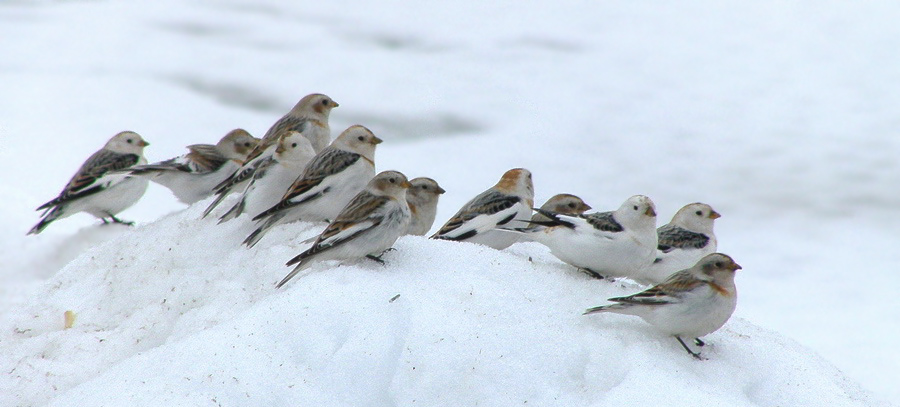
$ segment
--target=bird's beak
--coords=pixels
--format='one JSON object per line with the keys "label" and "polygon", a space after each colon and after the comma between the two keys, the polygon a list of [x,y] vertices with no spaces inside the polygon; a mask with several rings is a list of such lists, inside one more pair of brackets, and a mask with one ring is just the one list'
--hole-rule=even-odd
{"label": "bird's beak", "polygon": [[437,194],[444,194],[446,191],[442,188],[438,186],[436,190]]}
{"label": "bird's beak", "polygon": [[144,147],[148,146],[151,144],[144,140],[141,140],[139,144],[139,146]]}
{"label": "bird's beak", "polygon": [[582,204],[581,209],[583,211],[587,211],[593,209],[592,207],[587,204]]}
{"label": "bird's beak", "polygon": [[732,270],[734,270],[734,271],[742,269],[742,268],[739,264],[735,263],[733,263]]}
{"label": "bird's beak", "polygon": [[383,140],[377,137],[373,136],[371,143],[374,145],[375,145],[379,144],[383,142]]}
{"label": "bird's beak", "polygon": [[280,143],[279,143],[276,149],[276,153],[278,154],[282,154],[285,150],[284,144]]}
{"label": "bird's beak", "polygon": [[336,102],[332,100],[331,103],[331,107],[333,108],[341,106]]}
{"label": "bird's beak", "polygon": [[408,188],[412,187],[412,184],[408,181],[404,181],[401,185],[401,187],[405,188],[409,189]]}
{"label": "bird's beak", "polygon": [[708,217],[711,219],[717,219],[721,217],[721,214],[717,213],[716,211],[712,211],[709,215]]}
{"label": "bird's beak", "polygon": [[653,207],[648,207],[646,211],[645,210],[645,215],[652,217],[658,216],[654,210]]}

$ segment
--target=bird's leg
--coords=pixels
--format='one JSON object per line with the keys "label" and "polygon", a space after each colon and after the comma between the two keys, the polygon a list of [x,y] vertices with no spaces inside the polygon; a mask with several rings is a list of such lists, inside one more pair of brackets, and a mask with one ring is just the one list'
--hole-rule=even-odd
{"label": "bird's leg", "polygon": [[108,224],[110,222],[108,221],[107,220],[105,217],[100,219],[102,220],[102,221],[104,225]]}
{"label": "bird's leg", "polygon": [[703,341],[699,338],[695,338],[694,341],[694,342],[697,346],[701,347],[705,346],[705,342]]}
{"label": "bird's leg", "polygon": [[675,336],[675,337],[686,351],[691,355],[698,360],[702,360],[700,354],[693,351],[686,345],[680,336]]}
{"label": "bird's leg", "polygon": [[107,214],[111,220],[115,223],[117,223],[129,226],[133,226],[135,222],[131,221],[124,221],[120,219],[119,219],[112,214],[107,212]]}
{"label": "bird's leg", "polygon": [[366,255],[366,258],[370,259],[379,263],[380,264],[384,266],[385,262],[382,258],[383,255],[388,252],[397,250],[394,248],[388,248],[380,253],[379,255],[371,255],[373,254]]}
{"label": "bird's leg", "polygon": [[602,280],[606,278],[602,275],[588,268],[578,268],[578,270],[584,273],[593,278]]}

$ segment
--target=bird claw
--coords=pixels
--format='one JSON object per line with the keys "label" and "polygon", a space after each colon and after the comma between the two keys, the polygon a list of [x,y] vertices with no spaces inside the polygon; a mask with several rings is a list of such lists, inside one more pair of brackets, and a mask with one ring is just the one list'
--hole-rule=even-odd
{"label": "bird claw", "polygon": [[584,273],[593,278],[602,280],[607,278],[602,275],[590,269],[586,268],[578,268],[578,270]]}
{"label": "bird claw", "polygon": [[385,265],[385,262],[382,258],[381,260],[381,255],[377,256],[373,255],[369,254],[371,255],[366,255],[366,259],[367,258],[376,262],[382,265]]}
{"label": "bird claw", "polygon": [[[697,360],[706,360],[698,353],[691,350],[679,336],[675,336],[675,337],[686,351]],[[695,338],[695,340],[700,340],[696,338]]]}
{"label": "bird claw", "polygon": [[697,346],[701,347],[705,346],[705,342],[698,338],[696,338],[695,337],[694,342]]}

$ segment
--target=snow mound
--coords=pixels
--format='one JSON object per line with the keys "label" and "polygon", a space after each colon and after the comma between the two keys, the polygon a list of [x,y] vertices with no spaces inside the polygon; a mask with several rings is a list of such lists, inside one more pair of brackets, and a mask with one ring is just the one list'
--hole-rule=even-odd
{"label": "snow mound", "polygon": [[[639,319],[616,315],[581,316],[583,309],[642,288],[632,283],[591,280],[556,260],[541,246],[527,242],[500,252],[476,245],[403,237],[385,257],[386,266],[369,261],[318,264],[280,290],[273,285],[290,270],[282,264],[303,249],[302,240],[317,233],[323,225],[291,224],[274,229],[254,250],[239,245],[252,226],[246,216],[222,225],[198,217],[207,202],[201,203],[125,233],[82,254],[49,280],[25,306],[14,309],[0,328],[0,405],[98,406],[103,405],[331,405],[354,406],[411,405],[557,405],[561,406],[658,404],[667,405],[809,405],[856,406],[873,404],[868,395],[822,359],[792,341],[736,318],[708,337],[702,362],[688,356],[675,340],[655,332]],[[63,315],[68,310],[78,315],[72,327],[64,330]]]}

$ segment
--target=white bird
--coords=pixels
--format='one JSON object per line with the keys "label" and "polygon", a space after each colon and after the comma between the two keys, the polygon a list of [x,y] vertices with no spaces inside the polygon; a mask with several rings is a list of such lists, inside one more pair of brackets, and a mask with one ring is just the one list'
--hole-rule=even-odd
{"label": "white bird", "polygon": [[696,345],[703,346],[704,342],[698,338],[715,331],[722,327],[732,314],[736,307],[737,293],[734,279],[736,270],[742,269],[731,257],[720,253],[713,253],[704,257],[692,267],[675,273],[662,283],[644,291],[627,297],[610,298],[615,304],[587,309],[584,314],[607,312],[638,316],[665,334],[674,336],[688,353],[700,360],[699,353],[692,351],[684,342],[682,337],[693,338]]}
{"label": "white bird", "polygon": [[339,105],[326,95],[320,94],[311,94],[302,98],[293,108],[270,127],[258,144],[248,156],[244,164],[229,177],[215,188],[217,197],[204,212],[203,217],[208,216],[211,211],[221,203],[227,195],[232,192],[242,190],[250,179],[261,161],[274,154],[275,146],[282,135],[291,131],[301,132],[310,142],[317,153],[327,147],[330,140],[330,129],[328,121],[331,110]]}
{"label": "white bird", "polygon": [[291,131],[283,135],[277,144],[274,154],[260,161],[251,178],[237,203],[220,218],[220,223],[237,217],[245,212],[255,215],[278,203],[291,184],[299,177],[305,167],[315,155],[313,148],[309,141],[299,132]]}
{"label": "white bird", "polygon": [[597,278],[632,277],[655,259],[657,244],[655,205],[650,198],[642,195],[635,195],[626,200],[616,211],[575,215],[565,215],[537,210],[552,220],[548,222],[536,222],[542,226],[526,229],[518,229],[527,238],[547,246],[555,256],[564,262],[574,266]]}
{"label": "white bird", "polygon": [[671,221],[657,230],[658,240],[658,248],[654,262],[648,265],[642,272],[635,276],[635,280],[642,283],[656,284],[660,283],[673,273],[692,266],[699,260],[709,254],[716,252],[717,248],[717,240],[713,229],[715,219],[722,216],[710,206],[703,203],[692,203],[683,207],[676,213]]}
{"label": "white bird", "polygon": [[287,262],[287,266],[296,265],[294,269],[276,285],[280,287],[313,262],[329,260],[347,260],[367,257],[382,263],[379,255],[390,248],[400,236],[406,232],[410,221],[411,215],[406,198],[408,189],[411,185],[402,173],[395,171],[384,171],[375,176],[368,184],[365,189],[356,195],[318,237],[310,248]]}
{"label": "white bird", "polygon": [[181,156],[157,163],[136,166],[125,171],[132,175],[143,176],[171,190],[178,200],[187,204],[192,204],[211,195],[215,187],[236,171],[259,141],[243,129],[235,129],[226,134],[216,145],[202,144],[191,145],[187,147],[190,152]]}
{"label": "white bird", "polygon": [[534,191],[531,172],[526,169],[516,168],[505,172],[497,184],[477,196],[467,203],[430,238],[444,240],[463,241],[482,244],[500,250],[508,247],[519,240],[514,233],[496,229],[500,227],[514,228],[527,226],[528,222],[521,220],[528,219],[532,211]]}
{"label": "white bird", "polygon": [[316,155],[304,169],[302,174],[290,187],[278,203],[254,217],[253,220],[259,222],[260,226],[245,239],[244,244],[250,247],[254,246],[268,230],[277,225],[300,220],[311,221],[320,221],[334,218],[349,201],[366,186],[375,174],[374,163],[375,147],[383,141],[377,137],[368,129],[360,125],[354,125],[347,129],[329,146]]}
{"label": "white bird", "polygon": [[[570,194],[556,194],[547,201],[539,208],[543,211],[569,215],[580,215],[592,208],[583,201],[580,197]],[[549,218],[540,213],[536,213],[531,217],[532,222],[542,222],[551,221]]]}
{"label": "white bird", "polygon": [[406,234],[412,235],[423,236],[430,230],[434,222],[436,215],[439,196],[447,191],[441,188],[435,180],[425,177],[420,177],[410,180],[411,187],[407,190],[407,198],[412,216],[409,226]]}
{"label": "white bird", "polygon": [[136,203],[143,195],[149,183],[146,179],[115,172],[139,164],[144,164],[148,161],[143,156],[144,147],[149,145],[140,135],[131,131],[123,131],[112,137],[103,148],[96,152],[87,159],[58,196],[58,197],[40,206],[36,210],[45,210],[40,221],[27,234],[37,234],[44,230],[53,221],[67,217],[79,212],[86,212],[104,221],[109,218],[116,223],[131,224],[115,217],[115,215]]}

